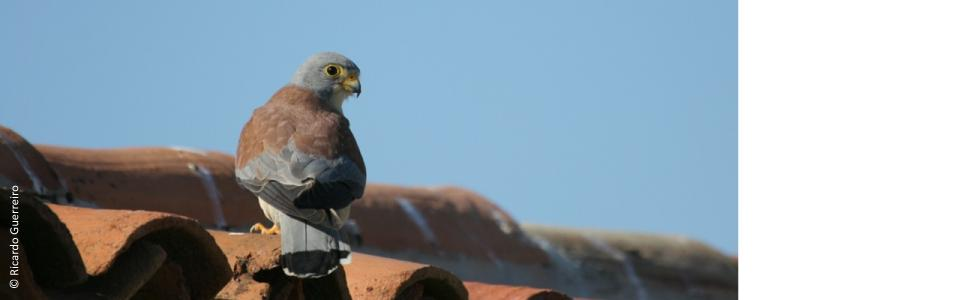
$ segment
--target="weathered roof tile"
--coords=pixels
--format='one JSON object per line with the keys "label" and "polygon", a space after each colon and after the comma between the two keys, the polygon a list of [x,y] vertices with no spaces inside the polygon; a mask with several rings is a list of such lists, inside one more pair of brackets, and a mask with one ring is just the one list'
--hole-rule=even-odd
{"label": "weathered roof tile", "polygon": [[11,129],[0,125],[0,186],[7,187],[17,184],[24,191],[31,191],[50,196],[64,196],[66,191],[62,186],[60,181],[53,169],[49,166],[43,155],[21,136]]}
{"label": "weathered roof tile", "polygon": [[355,253],[351,264],[345,266],[346,275],[348,279],[350,292],[354,299],[420,299],[428,297],[435,299],[468,299],[468,293],[461,281],[454,275],[442,269],[436,267],[387,258]]}
{"label": "weathered roof tile", "polygon": [[63,178],[76,201],[102,208],[125,209],[136,209],[174,213],[195,218],[208,227],[223,229],[247,229],[251,224],[265,220],[253,195],[242,189],[235,181],[232,156],[216,152],[203,152],[178,148],[158,148],[86,149],[40,145],[36,148],[41,152],[52,167]]}
{"label": "weathered roof tile", "polygon": [[518,224],[503,210],[489,200],[474,192],[456,187],[416,188],[380,184],[369,185],[363,198],[354,203],[352,217],[361,230],[363,246],[390,251],[413,251],[440,256],[461,256],[479,259],[495,264],[505,262],[533,265],[548,264],[548,257],[541,249],[526,240]]}
{"label": "weathered roof tile", "polygon": [[[225,257],[210,235],[194,220],[166,213],[155,212],[81,208],[50,204],[51,209],[68,228],[82,257],[87,273],[94,277],[89,282],[95,286],[102,282],[101,288],[130,290],[117,290],[119,296],[129,292],[134,293],[149,282],[154,285],[163,282],[176,282],[180,276],[191,298],[204,299],[213,297],[230,277],[230,271]],[[177,275],[172,278],[153,278],[161,268],[164,272],[159,275]],[[121,282],[130,286],[121,288],[113,287]]]}

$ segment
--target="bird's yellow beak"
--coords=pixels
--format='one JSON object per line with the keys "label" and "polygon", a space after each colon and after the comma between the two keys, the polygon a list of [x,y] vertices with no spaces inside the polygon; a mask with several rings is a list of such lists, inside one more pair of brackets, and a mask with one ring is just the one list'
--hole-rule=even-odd
{"label": "bird's yellow beak", "polygon": [[342,86],[349,92],[354,93],[358,96],[357,97],[361,94],[361,82],[360,82],[358,77],[354,75],[351,75],[342,82]]}

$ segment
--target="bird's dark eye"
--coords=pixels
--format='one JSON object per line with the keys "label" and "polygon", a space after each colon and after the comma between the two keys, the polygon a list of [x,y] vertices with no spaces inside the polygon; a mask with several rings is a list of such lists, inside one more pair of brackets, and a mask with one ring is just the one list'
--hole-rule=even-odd
{"label": "bird's dark eye", "polygon": [[340,70],[339,67],[335,66],[327,66],[325,69],[325,73],[330,76],[336,76],[340,74]]}

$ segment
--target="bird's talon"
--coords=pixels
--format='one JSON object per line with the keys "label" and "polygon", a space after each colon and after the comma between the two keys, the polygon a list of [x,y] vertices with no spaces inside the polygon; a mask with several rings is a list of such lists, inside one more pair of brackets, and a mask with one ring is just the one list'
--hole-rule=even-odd
{"label": "bird's talon", "polygon": [[271,228],[267,228],[263,224],[259,223],[255,223],[249,230],[251,234],[252,233],[259,232],[260,234],[269,235],[275,235],[279,234],[280,230],[278,224],[274,223],[272,227]]}
{"label": "bird's talon", "polygon": [[261,233],[268,229],[262,224],[260,223],[254,223],[249,230],[250,233],[260,232]]}

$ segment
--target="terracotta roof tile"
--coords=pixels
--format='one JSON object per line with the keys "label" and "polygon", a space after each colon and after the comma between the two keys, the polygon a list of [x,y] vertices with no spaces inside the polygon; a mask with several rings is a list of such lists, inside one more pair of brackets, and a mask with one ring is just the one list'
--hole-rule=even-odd
{"label": "terracotta roof tile", "polygon": [[[0,292],[0,299],[44,299],[46,294],[45,289],[58,288],[79,284],[88,278],[84,270],[80,256],[65,225],[45,205],[22,193],[17,193],[15,207],[19,222],[13,230],[14,224],[10,223],[10,228],[4,231],[5,240],[15,246],[9,246],[11,252],[16,251],[17,255],[4,255],[2,260],[5,266],[12,266],[15,258],[18,267],[16,275],[10,274],[9,279],[17,279],[20,286],[16,289],[4,288]],[[0,191],[0,197],[14,205],[11,191],[5,190]],[[17,243],[13,243],[13,238],[17,238]]]}
{"label": "terracotta roof tile", "polygon": [[486,198],[465,189],[451,187],[433,188],[412,188],[378,184],[369,186],[364,197],[353,204],[352,217],[363,243],[357,249],[366,253],[438,266],[450,271],[464,280],[516,285],[558,288],[564,289],[566,282],[563,272],[572,270],[561,269],[554,259],[524,233],[522,229],[509,215]]}
{"label": "terracotta roof tile", "polygon": [[[164,213],[80,208],[43,203],[32,196],[22,194],[19,198],[21,221],[19,235],[22,239],[22,286],[12,298],[34,299],[43,295],[55,298],[113,297],[118,298],[141,297],[209,299],[228,281],[230,272],[224,256],[212,239],[200,225],[193,220]],[[11,197],[11,193],[5,190],[3,197]],[[27,261],[27,254],[33,259]]]}
{"label": "terracotta roof tile", "polygon": [[16,184],[20,186],[21,190],[38,192],[42,194],[49,194],[55,196],[62,196],[66,192],[56,174],[47,163],[44,158],[28,141],[12,130],[0,125],[0,186],[7,187]]}
{"label": "terracotta roof tile", "polygon": [[204,152],[179,148],[156,148],[86,149],[39,145],[37,147],[57,173],[64,178],[74,197],[81,203],[86,202],[101,208],[128,209],[138,209],[173,213],[195,218],[203,224],[213,228],[246,230],[252,223],[265,221],[254,196],[241,188],[235,181],[232,156],[216,152]]}
{"label": "terracotta roof tile", "polygon": [[316,280],[303,280],[285,275],[279,266],[280,244],[280,237],[275,235],[233,233],[211,230],[210,232],[218,244],[225,252],[232,270],[232,280],[218,293],[217,298],[230,299],[299,299],[303,297],[303,284],[312,284],[317,285],[323,299],[349,299],[349,291],[346,282],[346,278],[341,269],[331,276]]}
{"label": "terracotta roof tile", "polygon": [[[19,217],[20,222],[17,235],[20,239],[23,253],[34,258],[30,262],[20,261],[29,267],[35,281],[41,285],[51,287],[62,287],[74,285],[82,282],[88,278],[80,253],[74,243],[70,231],[52,210],[41,202],[30,196],[21,193],[17,196],[19,204]],[[11,194],[8,190],[1,193],[4,199],[11,199]],[[7,235],[11,231],[5,230]]]}
{"label": "terracotta roof tile", "polygon": [[436,267],[387,258],[355,253],[351,264],[345,266],[345,271],[349,284],[350,293],[354,299],[468,299],[468,293],[461,281],[453,274]]}
{"label": "terracotta roof tile", "polygon": [[481,259],[494,263],[502,261],[527,264],[541,264],[549,262],[546,254],[525,239],[518,224],[503,210],[487,199],[471,191],[454,187],[430,188],[415,188],[377,184],[368,186],[364,197],[353,204],[352,217],[360,228],[364,246],[390,251],[413,251],[442,256],[463,256]]}
{"label": "terracotta roof tile", "polygon": [[[401,295],[407,299],[420,299],[424,297],[432,297],[436,299],[467,299],[467,293],[459,279],[449,272],[436,267],[358,253],[354,253],[351,264],[345,265],[344,272],[338,272],[333,280],[326,280],[322,283],[325,288],[319,288],[332,294],[329,298],[337,298],[370,299],[393,299]],[[285,299],[296,298],[301,295],[303,282],[296,278],[292,278],[283,274],[278,264],[280,237],[255,234],[241,234],[211,231],[213,236],[226,253],[233,270],[233,279],[219,294],[219,298],[260,298]]]}
{"label": "terracotta roof tile", "polygon": [[[287,291],[279,291],[290,288],[286,285],[291,285],[287,280],[283,280],[277,276],[270,276],[270,281],[266,281],[263,275],[258,276],[261,281],[255,280],[257,274],[263,274],[273,271],[278,266],[279,246],[279,236],[257,235],[231,235],[225,232],[217,231],[210,231],[217,243],[223,250],[226,255],[232,270],[232,277],[230,281],[220,292],[216,297],[228,299],[260,299],[269,298],[270,294],[274,295],[271,299],[291,299]],[[288,295],[284,297],[277,296],[284,293]]]}
{"label": "terracotta roof tile", "polygon": [[472,300],[565,300],[572,300],[569,296],[553,290],[536,288],[521,286],[515,286],[491,284],[476,282],[465,282],[464,284],[467,289]]}
{"label": "terracotta roof tile", "polygon": [[[120,295],[133,295],[144,286],[158,287],[153,292],[160,293],[166,290],[185,291],[193,298],[201,299],[212,298],[228,280],[230,271],[225,257],[210,235],[197,223],[193,220],[165,213],[154,212],[80,208],[50,204],[51,209],[69,229],[81,254],[87,273],[94,277],[89,281],[94,287],[101,286]],[[176,284],[167,287],[161,283]],[[116,287],[122,283],[126,287]]]}
{"label": "terracotta roof tile", "polygon": [[532,225],[524,225],[525,232],[537,239],[558,256],[564,257],[577,271],[575,281],[589,295],[605,298],[626,298],[641,297],[654,299],[692,296],[716,299],[735,299],[737,295],[737,265],[732,257],[725,255],[705,244],[683,237],[640,233],[574,229]]}

